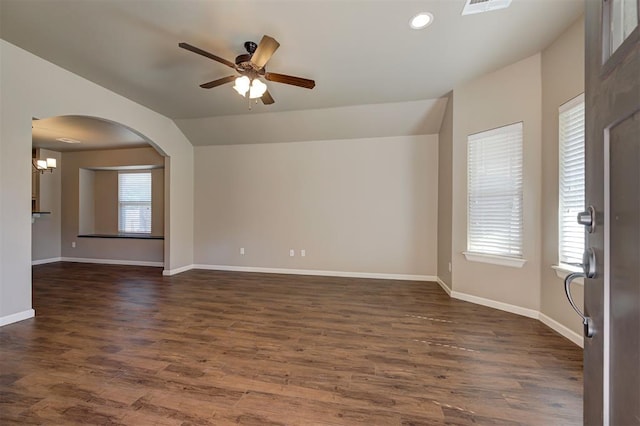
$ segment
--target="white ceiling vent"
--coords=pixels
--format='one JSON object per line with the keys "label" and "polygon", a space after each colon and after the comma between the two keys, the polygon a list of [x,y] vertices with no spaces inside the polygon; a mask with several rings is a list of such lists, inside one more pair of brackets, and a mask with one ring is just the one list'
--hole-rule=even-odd
{"label": "white ceiling vent", "polygon": [[510,5],[512,0],[466,0],[466,3],[462,11],[462,15],[467,15],[481,13],[506,8]]}

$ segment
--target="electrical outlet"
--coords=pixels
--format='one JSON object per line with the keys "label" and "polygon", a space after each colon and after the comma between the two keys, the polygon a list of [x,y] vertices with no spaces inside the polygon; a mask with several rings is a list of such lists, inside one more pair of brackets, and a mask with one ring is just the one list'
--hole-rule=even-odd
{"label": "electrical outlet", "polygon": [[448,271],[451,272],[452,272],[452,265],[450,261],[448,264]]}
{"label": "electrical outlet", "polygon": [[242,246],[240,249],[240,255],[245,255],[245,250]]}
{"label": "electrical outlet", "polygon": [[74,248],[76,248],[76,242],[75,241],[71,243],[71,247]]}
{"label": "electrical outlet", "polygon": [[300,256],[303,257],[307,256],[306,255],[306,250],[304,249],[303,248],[300,252]]}
{"label": "electrical outlet", "polygon": [[290,249],[289,253],[290,257],[294,257],[295,255],[295,251],[294,249]]}

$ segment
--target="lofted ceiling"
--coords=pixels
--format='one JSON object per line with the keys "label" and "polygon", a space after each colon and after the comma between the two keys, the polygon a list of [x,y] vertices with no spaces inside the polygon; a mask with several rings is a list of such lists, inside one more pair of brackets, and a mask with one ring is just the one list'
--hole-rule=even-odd
{"label": "lofted ceiling", "polygon": [[[508,9],[474,15],[460,16],[465,0],[295,0],[283,1],[261,0],[55,0],[0,0],[0,35],[3,39],[171,118],[186,121],[190,119],[341,107],[426,100],[442,97],[458,84],[541,51],[583,12],[583,0],[514,0]],[[267,65],[268,71],[315,79],[316,85],[313,91],[268,81],[269,90],[276,102],[272,105],[255,104],[249,111],[247,101],[238,95],[229,84],[208,90],[200,88],[199,84],[229,75],[234,71],[221,64],[179,48],[178,42],[187,42],[231,61],[244,51],[244,41],[259,41],[263,34],[271,35],[281,44]],[[408,20],[421,10],[431,12],[436,18],[430,27],[417,31],[409,28]]]}

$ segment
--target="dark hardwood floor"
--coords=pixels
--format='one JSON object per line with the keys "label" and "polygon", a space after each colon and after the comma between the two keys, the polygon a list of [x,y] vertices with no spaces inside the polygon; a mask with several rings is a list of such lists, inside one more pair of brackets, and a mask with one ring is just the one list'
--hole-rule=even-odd
{"label": "dark hardwood floor", "polygon": [[33,267],[35,318],[0,328],[0,424],[201,425],[404,425],[475,424],[578,425],[582,423],[582,351],[537,321],[449,298],[435,283],[201,271],[191,271],[172,277],[162,277],[159,268],[58,263]]}

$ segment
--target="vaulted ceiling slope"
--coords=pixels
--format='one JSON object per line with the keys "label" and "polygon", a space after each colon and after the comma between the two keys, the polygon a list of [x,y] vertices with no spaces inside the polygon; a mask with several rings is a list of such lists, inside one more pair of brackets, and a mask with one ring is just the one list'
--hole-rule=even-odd
{"label": "vaulted ceiling slope", "polygon": [[[475,15],[460,16],[465,0],[400,1],[396,0],[290,1],[253,0],[237,1],[156,0],[98,1],[64,0],[0,0],[0,37],[43,58],[174,119],[184,126],[188,119],[269,112],[312,110],[349,106],[431,100],[440,98],[460,83],[528,56],[544,48],[583,12],[583,0],[514,0],[508,9]],[[267,81],[271,95],[277,102],[272,105],[255,104],[249,112],[247,102],[227,85],[208,90],[197,87],[202,83],[229,75],[229,67],[179,48],[178,42],[188,42],[232,61],[244,50],[243,43],[249,40],[258,42],[264,33],[274,37],[281,45],[268,64],[268,70],[314,79],[317,84],[313,91]],[[431,12],[436,18],[430,27],[417,31],[409,28],[408,20],[421,10]]]}
{"label": "vaulted ceiling slope", "polygon": [[392,103],[363,105],[296,111],[257,114],[252,116],[238,115],[174,120],[178,126],[193,145],[227,145],[349,139],[437,134],[443,119],[447,103],[447,98],[440,99]]}

